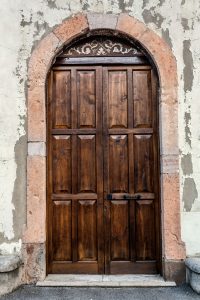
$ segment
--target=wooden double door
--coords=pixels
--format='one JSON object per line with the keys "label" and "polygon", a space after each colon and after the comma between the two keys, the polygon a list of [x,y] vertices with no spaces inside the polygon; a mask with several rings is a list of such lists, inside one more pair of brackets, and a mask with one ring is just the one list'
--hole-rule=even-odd
{"label": "wooden double door", "polygon": [[156,91],[156,79],[151,66],[97,66],[69,66],[52,68],[49,78],[48,91],[48,222],[47,226],[48,238],[48,273],[123,274],[152,274],[160,272],[159,268],[160,252],[160,225],[159,194],[157,108]]}

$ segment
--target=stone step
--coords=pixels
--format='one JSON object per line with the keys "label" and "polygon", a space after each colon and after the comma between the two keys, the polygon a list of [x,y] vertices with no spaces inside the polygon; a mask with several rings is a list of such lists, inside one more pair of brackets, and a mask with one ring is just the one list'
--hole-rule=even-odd
{"label": "stone step", "polygon": [[159,275],[73,275],[69,274],[65,275],[51,274],[46,277],[44,281],[38,281],[36,285],[39,286],[54,287],[52,286],[59,287],[57,286],[68,287],[169,287],[176,286],[175,282],[170,281],[166,281]]}

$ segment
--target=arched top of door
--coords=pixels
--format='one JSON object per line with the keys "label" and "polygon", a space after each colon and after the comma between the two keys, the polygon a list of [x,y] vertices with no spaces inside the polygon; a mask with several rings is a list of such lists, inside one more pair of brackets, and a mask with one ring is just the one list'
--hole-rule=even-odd
{"label": "arched top of door", "polygon": [[148,55],[141,47],[138,42],[131,39],[123,35],[117,34],[113,31],[96,30],[96,31],[78,38],[65,45],[61,51],[57,56],[54,65],[83,64],[123,64],[145,65],[154,64],[148,60],[150,60]]}

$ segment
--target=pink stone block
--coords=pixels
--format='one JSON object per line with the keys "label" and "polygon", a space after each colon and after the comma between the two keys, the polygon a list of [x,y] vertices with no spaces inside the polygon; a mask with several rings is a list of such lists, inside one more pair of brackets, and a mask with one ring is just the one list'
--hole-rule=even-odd
{"label": "pink stone block", "polygon": [[164,254],[166,259],[185,259],[185,249],[184,244],[181,240],[180,214],[180,206],[179,183],[179,175],[177,174],[170,175],[165,173],[162,177],[162,189],[163,207],[162,212],[163,210],[163,221],[164,229],[163,234],[164,250]]}
{"label": "pink stone block", "polygon": [[164,103],[161,103],[160,114],[160,123],[161,135],[160,133],[161,148],[160,150],[161,154],[170,155],[178,155],[179,151],[178,144],[178,111],[177,102],[173,105]]}
{"label": "pink stone block", "polygon": [[177,78],[177,71],[176,60],[171,50],[166,42],[162,39],[155,33],[152,30],[148,29],[140,36],[140,41],[148,51],[150,54],[156,65],[158,69],[160,79],[160,83],[162,87],[166,89],[170,89],[173,87],[177,87],[178,83]]}
{"label": "pink stone block", "polygon": [[45,87],[46,86],[42,85],[41,86],[37,86],[32,89],[28,89],[28,141],[41,141],[45,142],[46,140],[46,118],[45,97]]}
{"label": "pink stone block", "polygon": [[134,39],[138,39],[139,40],[141,35],[147,30],[147,28],[144,23],[143,23],[136,19],[132,17],[127,14],[120,14],[117,25],[116,29],[127,34],[132,36]]}
{"label": "pink stone block", "polygon": [[24,243],[43,243],[46,239],[46,161],[45,157],[37,156],[29,156],[27,159],[27,224],[26,229],[24,233],[23,240]]}
{"label": "pink stone block", "polygon": [[88,12],[87,17],[90,30],[98,29],[99,28],[112,29],[114,30],[116,28],[118,17],[117,15],[109,14],[90,13],[89,13]]}
{"label": "pink stone block", "polygon": [[65,43],[71,39],[77,37],[75,36],[80,35],[82,34],[88,30],[88,22],[86,16],[82,14],[78,14],[73,17],[64,21],[61,25],[57,26],[54,30],[54,33],[59,40],[63,43]]}
{"label": "pink stone block", "polygon": [[59,48],[61,44],[60,40],[56,37],[54,33],[50,33],[43,39],[42,39],[34,50],[32,54],[29,62],[28,71],[28,86],[30,90],[31,90],[37,86],[46,84],[45,83],[47,74],[50,67],[53,59]]}

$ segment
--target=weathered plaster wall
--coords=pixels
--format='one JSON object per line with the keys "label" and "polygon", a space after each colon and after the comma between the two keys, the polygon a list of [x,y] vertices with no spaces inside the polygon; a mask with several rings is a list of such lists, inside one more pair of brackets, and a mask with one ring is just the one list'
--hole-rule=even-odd
{"label": "weathered plaster wall", "polygon": [[186,245],[187,255],[194,255],[200,253],[200,173],[200,141],[199,122],[200,102],[198,98],[200,91],[200,77],[198,68],[200,59],[199,33],[200,19],[200,0],[180,0],[176,1],[160,0],[115,0],[34,0],[1,0],[0,19],[1,24],[0,31],[1,36],[0,49],[0,61],[1,65],[0,74],[0,193],[0,253],[6,253],[20,251],[23,226],[26,222],[26,157],[27,153],[26,136],[26,94],[27,64],[33,49],[43,35],[47,34],[55,25],[59,24],[68,17],[78,12],[87,11],[106,13],[117,13],[126,12],[143,22],[166,40],[173,52],[177,60],[179,87],[179,131],[180,163],[182,227],[182,238]]}

